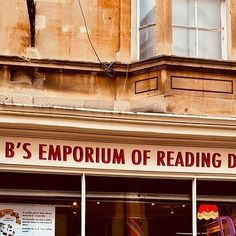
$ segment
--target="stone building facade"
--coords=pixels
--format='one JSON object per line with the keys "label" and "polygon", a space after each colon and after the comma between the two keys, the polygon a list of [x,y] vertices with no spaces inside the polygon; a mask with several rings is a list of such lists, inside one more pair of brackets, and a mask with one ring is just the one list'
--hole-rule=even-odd
{"label": "stone building facade", "polygon": [[[156,8],[155,41],[156,47],[155,56],[144,60],[138,60],[137,15],[137,3],[128,1],[92,1],[81,2],[86,19],[88,29],[86,29],[78,1],[66,0],[51,1],[36,0],[35,28],[35,47],[30,46],[30,27],[26,1],[3,1],[0,26],[1,31],[0,44],[2,67],[1,72],[2,82],[1,103],[6,104],[23,104],[50,107],[55,106],[137,112],[156,112],[178,114],[185,114],[221,116],[234,116],[235,112],[233,80],[234,76],[235,42],[235,22],[234,1],[226,4],[225,9],[227,16],[227,25],[225,26],[226,56],[223,61],[218,58],[203,59],[199,57],[183,58],[175,55],[174,46],[174,27],[172,23],[172,1],[157,1]],[[98,55],[105,66],[100,65],[88,39],[87,30]],[[106,66],[111,75],[106,76]],[[20,70],[14,69],[15,65],[20,66]],[[6,9],[10,9],[11,17]]]}
{"label": "stone building facade", "polygon": [[[4,231],[10,216],[11,227],[17,228],[16,235],[77,236],[174,235],[212,234],[236,221],[235,201],[236,131],[235,127],[236,101],[235,77],[236,73],[236,0],[22,0],[1,0],[0,7],[0,166],[3,182],[0,186],[0,209],[2,213],[0,220]],[[45,218],[48,224],[41,223],[33,227],[30,222],[42,222]],[[23,228],[16,227],[20,220],[27,225]],[[28,212],[44,212],[28,215],[24,212],[28,206]],[[199,211],[207,205],[206,216]],[[231,218],[226,225],[223,215]],[[225,226],[220,225],[221,219]]]}

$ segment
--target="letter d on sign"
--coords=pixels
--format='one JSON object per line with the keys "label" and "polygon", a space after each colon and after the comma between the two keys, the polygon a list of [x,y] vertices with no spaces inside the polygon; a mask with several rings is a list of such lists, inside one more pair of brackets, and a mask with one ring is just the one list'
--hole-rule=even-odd
{"label": "letter d on sign", "polygon": [[236,166],[236,155],[234,154],[228,154],[228,168],[235,168]]}
{"label": "letter d on sign", "polygon": [[5,147],[5,156],[6,158],[10,158],[14,157],[14,153],[15,155],[14,150],[14,143],[10,142],[6,142]]}

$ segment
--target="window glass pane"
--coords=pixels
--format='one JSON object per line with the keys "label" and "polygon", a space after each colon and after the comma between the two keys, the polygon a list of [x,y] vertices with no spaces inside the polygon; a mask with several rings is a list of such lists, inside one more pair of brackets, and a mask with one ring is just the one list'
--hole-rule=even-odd
{"label": "window glass pane", "polygon": [[199,57],[204,58],[213,58],[218,59],[216,58],[221,58],[221,33],[219,32],[207,31],[203,31],[199,30]]}
{"label": "window glass pane", "polygon": [[11,236],[25,235],[60,236],[76,236],[80,235],[81,227],[81,212],[80,207],[81,197],[81,177],[79,176],[66,175],[42,174],[8,173],[0,173],[0,178],[5,180],[1,182],[0,212],[5,213],[1,215],[0,222],[0,235]]}
{"label": "window glass pane", "polygon": [[42,204],[40,199],[38,199],[37,204],[32,204],[29,199],[27,203],[23,203],[18,197],[18,203],[8,202],[10,203],[5,203],[3,198],[1,198],[0,207],[1,214],[0,223],[0,236],[40,236],[76,236],[80,235],[80,224],[81,220],[80,215],[80,211],[79,209],[75,211],[70,205],[56,205],[52,203]]}
{"label": "window glass pane", "polygon": [[199,180],[197,183],[197,190],[199,195],[208,195],[229,196],[236,196],[236,182],[234,181],[204,181]]}
{"label": "window glass pane", "polygon": [[[234,235],[233,232],[234,228],[235,228],[234,224],[236,223],[236,203],[225,202],[209,201],[206,202],[200,201],[198,203],[198,226],[197,224],[198,233],[201,235],[215,236],[218,235],[226,236],[230,236]],[[200,209],[204,209],[208,212],[208,211],[212,213],[206,213],[205,213]],[[224,231],[224,235],[220,234],[220,230]]]}
{"label": "window glass pane", "polygon": [[149,193],[162,193],[166,194],[170,193],[183,194],[191,194],[192,182],[187,180],[182,180],[162,179],[149,179],[137,178],[107,177],[94,177],[86,176],[86,185],[87,191],[94,192],[129,192],[142,193],[140,192]]}
{"label": "window glass pane", "polygon": [[173,51],[175,55],[190,57],[194,57],[196,54],[196,49],[195,51],[196,46],[195,44],[196,40],[195,39],[195,34],[196,32],[197,31],[184,28],[180,28],[174,27],[173,30]]}
{"label": "window glass pane", "polygon": [[198,27],[202,27],[210,29],[220,29],[221,27],[221,0],[198,0]]}
{"label": "window glass pane", "polygon": [[155,24],[156,21],[155,12],[156,14],[155,7],[156,0],[140,0],[140,26],[142,26],[150,24]]}
{"label": "window glass pane", "polygon": [[162,179],[121,178],[113,177],[86,177],[87,188],[86,217],[86,236],[125,236],[129,235],[156,236],[192,235],[191,193],[191,181],[184,180]]}
{"label": "window glass pane", "polygon": [[155,56],[156,44],[156,39],[155,34],[156,36],[156,27],[154,26],[150,26],[148,27],[147,27],[140,29],[140,59],[144,59],[150,57]]}
{"label": "window glass pane", "polygon": [[125,236],[129,235],[146,236],[164,236],[187,235],[191,235],[191,206],[190,202],[180,201],[155,201],[129,200],[131,199],[123,200],[115,200],[100,198],[96,199],[92,199],[88,200],[86,205],[87,209],[86,232],[86,236],[102,236],[106,235],[111,236]]}
{"label": "window glass pane", "polygon": [[194,4],[194,0],[173,0],[173,24],[190,26],[194,26],[195,24]]}
{"label": "window glass pane", "polygon": [[[81,213],[79,207],[76,209],[72,209],[74,208],[67,206],[69,207],[56,207],[56,212],[55,231],[55,236],[76,236],[80,235],[81,229]],[[81,203],[77,204],[80,205],[80,204]]]}
{"label": "window glass pane", "polygon": [[47,190],[51,190],[76,191],[80,191],[81,187],[81,180],[80,182],[81,177],[79,176],[65,175],[43,174],[31,174],[21,173],[20,175],[17,173],[7,173],[4,172],[0,173],[0,179],[5,179],[8,181],[3,181],[0,186],[1,188],[5,189],[9,188],[10,189],[16,189]]}
{"label": "window glass pane", "polygon": [[234,232],[236,221],[236,192],[235,190],[236,186],[236,182],[232,181],[198,181],[197,183],[198,197],[197,195],[198,203],[197,215],[198,217],[197,223],[198,233],[201,235],[215,236],[216,235],[228,236],[235,235]]}

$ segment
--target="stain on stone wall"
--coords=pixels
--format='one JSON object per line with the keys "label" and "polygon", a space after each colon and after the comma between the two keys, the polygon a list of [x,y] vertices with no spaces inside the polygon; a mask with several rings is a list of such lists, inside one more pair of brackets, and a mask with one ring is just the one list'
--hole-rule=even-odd
{"label": "stain on stone wall", "polygon": [[[121,44],[124,40],[120,32],[121,30],[130,28],[129,14],[129,10],[121,8],[121,0],[113,1],[95,0],[81,0],[81,4],[86,18],[87,27],[86,29],[78,1],[72,0],[36,0],[36,49],[38,53],[36,55],[40,58],[62,59],[82,61],[97,61],[95,54],[89,42],[87,34],[87,29],[94,47],[102,61],[114,61],[121,59],[125,61],[129,61],[129,53],[122,56],[117,54],[119,51],[130,52],[130,40],[127,36],[125,42]],[[10,55],[23,55],[29,57],[33,55],[27,55],[27,49],[30,45],[30,31],[28,14],[26,1],[22,0],[10,0],[6,1],[1,1],[0,18],[0,50],[1,54]],[[121,11],[125,11],[126,17],[124,22],[121,18]]]}
{"label": "stain on stone wall", "polygon": [[18,0],[9,0],[7,1],[1,1],[0,16],[0,50],[1,54],[6,55],[24,55],[29,44],[30,37],[29,28],[27,8],[26,1]]}

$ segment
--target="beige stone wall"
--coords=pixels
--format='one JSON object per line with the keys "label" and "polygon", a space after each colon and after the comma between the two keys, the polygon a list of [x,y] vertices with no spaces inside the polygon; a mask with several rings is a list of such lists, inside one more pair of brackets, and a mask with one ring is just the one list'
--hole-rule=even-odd
{"label": "beige stone wall", "polygon": [[[163,57],[127,65],[115,63],[114,68],[114,77],[106,76],[97,63],[83,63],[79,64],[66,61],[59,63],[51,59],[79,61],[97,61],[87,38],[86,31],[77,0],[36,0],[36,50],[29,50],[30,35],[26,2],[22,0],[2,0],[0,11],[0,54],[12,56],[17,55],[24,58],[31,55],[41,58],[49,58],[49,61],[28,59],[24,61],[11,61],[12,59],[1,58],[0,69],[0,105],[8,105],[58,107],[111,110],[137,112],[185,114],[222,116],[236,116],[236,88],[235,82],[236,68],[233,62],[221,62],[197,59],[179,59],[175,57]],[[81,0],[92,41],[102,61],[117,61],[126,62],[130,60],[131,45],[130,41],[131,35],[130,27],[131,25],[131,0]],[[157,36],[158,54],[172,54],[172,15],[171,0],[157,1]],[[236,0],[230,0],[229,18],[231,22],[230,28],[232,32],[231,36],[230,59],[236,59]]]}
{"label": "beige stone wall", "polygon": [[[148,63],[164,63],[160,66],[151,66],[140,63],[135,66],[131,65],[129,74],[126,73],[122,65],[123,71],[112,78],[99,71],[90,71],[54,69],[42,69],[35,67],[25,67],[6,66],[0,67],[0,105],[36,106],[39,107],[64,107],[70,109],[95,109],[117,111],[180,114],[221,116],[236,116],[236,86],[235,81],[236,68],[232,62],[230,65],[224,64],[218,65],[218,71],[215,67],[207,68],[210,64],[205,64],[195,60],[182,62],[175,61],[173,57],[170,65],[168,67],[168,61],[164,62],[162,60]],[[181,68],[178,63],[184,64]],[[118,72],[115,69],[114,75]]]}
{"label": "beige stone wall", "polygon": [[115,94],[115,78],[109,78],[95,74],[90,74],[58,72],[58,71],[42,73],[34,69],[27,70],[15,69],[10,70],[6,67],[3,67],[0,71],[0,104],[11,105],[55,107],[80,108],[113,110]]}
{"label": "beige stone wall", "polygon": [[230,2],[229,15],[229,24],[230,22],[229,29],[229,40],[230,46],[229,51],[230,55],[229,58],[235,60],[236,58],[236,2],[235,0],[231,0]]}
{"label": "beige stone wall", "polygon": [[[36,56],[40,58],[60,59],[80,61],[98,61],[88,40],[86,29],[82,16],[79,5],[77,0],[36,0],[36,48],[33,50],[27,50],[29,43],[29,23],[26,2],[25,0],[1,0],[0,17],[0,53],[7,55]],[[109,1],[105,0],[81,0],[81,4],[83,8],[92,42],[99,56],[102,61],[118,61],[116,60],[128,61],[130,56],[130,3],[126,0]]]}
{"label": "beige stone wall", "polygon": [[[26,0],[2,0],[0,11],[0,55],[18,55],[32,57],[68,60],[83,61],[98,61],[89,43],[84,22],[81,13],[78,0],[35,0],[36,4],[36,49],[28,49],[30,37],[29,24],[26,2]],[[130,56],[132,50],[136,50],[136,39],[131,43],[131,34],[137,34],[135,27],[131,26],[131,8],[136,6],[131,6],[131,0],[117,0],[113,1],[107,0],[81,0],[82,5],[87,22],[89,34],[96,50],[102,61],[118,61],[127,62],[135,59]],[[172,55],[172,0],[157,1],[157,36],[156,40],[157,46],[157,55]],[[227,0],[226,4],[228,8],[228,59],[236,59],[236,0]],[[132,24],[136,24],[135,20],[132,20]],[[135,14],[132,15],[135,19]]]}
{"label": "beige stone wall", "polygon": [[29,31],[28,15],[27,10],[26,1],[18,0],[2,0],[0,3],[0,55],[25,55],[27,46],[28,48],[30,38]]}
{"label": "beige stone wall", "polygon": [[157,17],[156,15],[157,23],[156,27],[157,33],[157,54],[159,55],[163,54],[170,55],[172,54],[172,0],[165,0],[159,1],[157,0]]}

